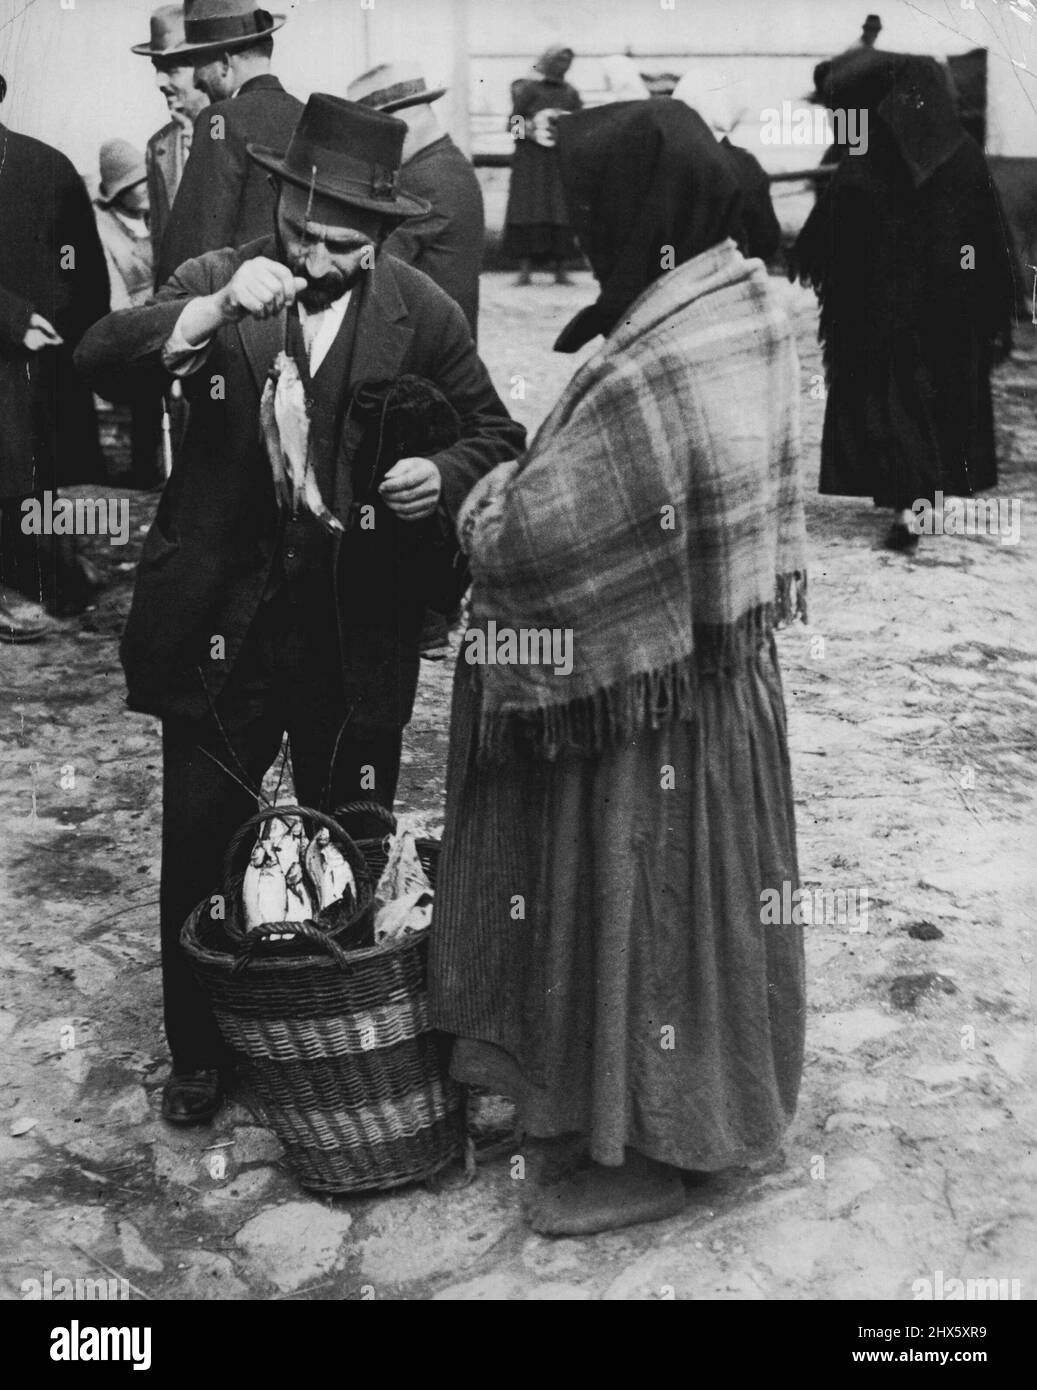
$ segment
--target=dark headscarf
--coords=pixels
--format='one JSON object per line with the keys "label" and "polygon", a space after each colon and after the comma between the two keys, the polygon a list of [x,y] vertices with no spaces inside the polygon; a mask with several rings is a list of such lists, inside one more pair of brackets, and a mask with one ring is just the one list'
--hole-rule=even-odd
{"label": "dark headscarf", "polygon": [[730,237],[741,244],[745,241],[739,183],[707,125],[683,103],[659,100],[614,103],[564,117],[558,121],[558,148],[571,222],[602,290],[597,302],[581,311],[559,336],[554,350],[574,352],[599,334],[608,335],[640,294],[669,268],[663,261],[664,248],[673,247],[673,266],[689,260]]}
{"label": "dark headscarf", "polygon": [[[821,96],[831,108],[865,108],[869,112],[867,149],[845,153],[800,233],[789,257],[789,276],[813,283],[821,305],[819,332],[828,368],[852,356],[862,366],[887,361],[897,346],[945,321],[949,342],[960,323],[970,323],[983,341],[1010,344],[1013,288],[1010,241],[999,199],[982,153],[961,126],[943,70],[930,58],[862,50],[836,58],[815,73]],[[963,247],[973,247],[976,269],[962,275]]]}
{"label": "dark headscarf", "polygon": [[880,121],[892,138],[917,188],[958,151],[965,135],[946,73],[933,58],[860,48],[818,66],[814,74],[816,89],[815,98],[830,109],[868,109],[869,122]]}
{"label": "dark headscarf", "polygon": [[533,73],[536,78],[545,78],[552,81],[563,81],[564,77],[556,77],[553,71],[559,59],[567,56],[569,64],[573,62],[574,52],[570,47],[563,45],[552,45],[547,48],[533,66]]}

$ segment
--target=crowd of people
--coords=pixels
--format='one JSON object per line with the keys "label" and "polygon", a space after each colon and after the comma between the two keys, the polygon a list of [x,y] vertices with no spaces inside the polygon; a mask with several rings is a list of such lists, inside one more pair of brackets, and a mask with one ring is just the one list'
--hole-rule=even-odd
{"label": "crowd of people", "polygon": [[[565,353],[602,338],[528,447],[477,353],[484,218],[478,179],[435,116],[436,90],[414,63],[383,63],[335,95],[290,96],[271,70],[277,20],[249,0],[190,0],[158,10],[138,55],[151,61],[171,118],[140,153],[121,140],[105,144],[96,208],[63,156],[0,126],[0,241],[7,247],[76,245],[75,270],[25,252],[4,267],[0,303],[4,638],[31,641],[44,627],[22,596],[41,592],[16,521],[21,499],[81,478],[61,450],[100,398],[132,405],[144,477],[159,445],[155,422],[174,415],[175,460],[143,549],[121,650],[130,707],[161,719],[163,755],[161,932],[166,1034],[172,1059],[162,1113],[171,1124],[206,1124],[222,1104],[228,1056],[178,940],[186,915],[218,887],[222,857],[287,736],[297,799],[325,811],[362,799],[393,807],[429,607],[451,618],[470,575],[472,626],[572,633],[571,666],[458,663],[454,687],[443,849],[429,967],[433,1023],[453,1040],[454,1076],[516,1098],[521,1127],[548,1155],[529,1219],[545,1234],[575,1234],[665,1216],[681,1208],[685,1179],[772,1153],[796,1107],[806,1018],[801,928],[761,928],[761,893],[798,882],[793,798],[775,627],[805,614],[806,568],[796,346],[779,287],[766,268],[780,237],[762,170],[689,83],[673,97],[621,99],[587,110],[566,78],[573,50],[552,47],[512,90],[515,155],[505,243],[525,282],[544,263],[561,279],[577,244],[599,287],[555,343]],[[824,100],[867,107],[872,117],[868,151],[841,159],[792,253],[792,271],[818,288],[829,384],[820,486],[896,509],[893,544],[905,549],[912,501],[939,488],[967,493],[995,482],[988,370],[1010,344],[1011,264],[983,155],[961,128],[936,64],[868,48],[821,71]],[[272,404],[289,368],[304,384],[297,413]],[[283,482],[283,463],[302,438],[306,483]],[[355,811],[342,824],[356,838],[381,834],[379,820]]]}

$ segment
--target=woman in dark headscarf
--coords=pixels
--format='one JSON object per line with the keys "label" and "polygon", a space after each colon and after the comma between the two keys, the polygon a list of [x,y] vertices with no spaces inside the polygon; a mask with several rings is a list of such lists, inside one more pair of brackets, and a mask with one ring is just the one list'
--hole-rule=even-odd
{"label": "woman in dark headscarf", "polygon": [[866,152],[844,154],[794,247],[791,274],[815,286],[821,305],[820,331],[828,379],[820,484],[822,494],[872,496],[876,505],[895,510],[887,546],[910,550],[919,543],[911,508],[923,498],[934,504],[935,491],[967,497],[997,484],[989,373],[992,364],[1010,352],[1013,287],[1010,239],[983,154],[960,125],[944,74],[933,59],[861,50],[822,66],[815,75],[824,104],[835,109],[864,109],[868,114]]}
{"label": "woman in dark headscarf", "polygon": [[576,89],[564,79],[574,57],[572,48],[555,46],[548,48],[534,66],[532,74],[513,83],[511,89],[513,109],[507,127],[515,142],[506,216],[503,249],[505,255],[520,262],[519,285],[529,285],[532,264],[552,263],[557,283],[568,283],[563,265],[576,253],[559,169],[556,136],[557,112],[569,113],[580,109],[583,103]]}
{"label": "woman in dark headscarf", "polygon": [[577,373],[522,460],[493,470],[471,492],[460,521],[473,572],[473,615],[455,677],[444,845],[430,948],[433,1022],[456,1038],[452,1067],[459,1078],[517,1098],[521,1127],[557,1153],[562,1136],[579,1135],[575,1172],[538,1186],[528,1216],[541,1233],[583,1233],[671,1215],[683,1205],[682,1168],[711,1171],[773,1153],[796,1105],[804,1026],[802,939],[797,925],[763,925],[766,894],[797,889],[793,801],[773,625],[803,610],[804,534],[798,475],[798,371],[793,335],[761,263],[741,256],[742,210],[736,178],[701,118],[681,104],[643,100],[578,113],[559,126],[561,166],[578,235],[602,292],[563,332],[555,347],[572,352],[600,334],[606,343]]}

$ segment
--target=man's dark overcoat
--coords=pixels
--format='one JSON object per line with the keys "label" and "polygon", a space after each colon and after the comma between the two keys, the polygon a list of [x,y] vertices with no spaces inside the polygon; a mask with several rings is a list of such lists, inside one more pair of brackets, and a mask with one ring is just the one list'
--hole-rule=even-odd
{"label": "man's dark overcoat", "polygon": [[285,91],[278,79],[269,73],[245,81],[234,97],[205,107],[195,120],[190,154],[166,225],[156,271],[156,285],[161,285],[182,263],[211,250],[240,246],[268,234],[274,214],[275,197],[268,175],[246,152],[249,142],[285,152],[304,108],[300,101]]}
{"label": "man's dark overcoat", "polygon": [[[262,387],[285,338],[285,313],[266,321],[249,318],[217,332],[206,364],[183,382],[191,410],[188,432],[143,548],[134,599],[121,650],[132,708],[164,716],[203,717],[228,676],[267,588],[277,547],[280,521],[258,419]],[[345,693],[354,733],[408,723],[417,679],[418,637],[423,610],[421,576],[400,566],[414,522],[400,522],[380,501],[363,466],[354,467],[363,430],[344,412],[339,429],[333,483],[326,498],[342,521],[348,520],[356,503],[375,507],[373,529],[354,523],[344,539],[327,547],[328,609],[337,607]],[[459,443],[432,456],[443,477],[442,505],[451,519],[474,482],[497,463],[519,456],[525,445],[525,430],[511,419],[491,383],[458,306],[423,274],[382,253],[361,289],[352,362],[343,396],[361,381],[390,381],[408,373],[432,381],[454,406],[463,424]],[[95,327],[82,342],[76,361],[100,393],[122,399],[149,376],[160,386],[169,380],[160,355],[189,296],[209,294],[226,284],[244,259],[276,253],[272,236],[236,251],[212,252],[181,267],[149,306],[112,314]]]}
{"label": "man's dark overcoat", "polygon": [[429,214],[407,220],[391,234],[384,246],[387,251],[424,272],[462,307],[474,338],[477,334],[480,275],[484,253],[485,221],[483,195],[475,169],[447,134],[418,151],[400,170],[400,189],[432,204]]}
{"label": "man's dark overcoat", "polygon": [[[56,149],[0,125],[0,498],[17,498],[64,484],[102,481],[105,475],[99,449],[92,397],[73,372],[72,351],[87,327],[108,312],[110,289],[106,265],[89,196],[72,163]],[[64,347],[31,353],[22,344],[34,311],[47,319],[64,340]]]}

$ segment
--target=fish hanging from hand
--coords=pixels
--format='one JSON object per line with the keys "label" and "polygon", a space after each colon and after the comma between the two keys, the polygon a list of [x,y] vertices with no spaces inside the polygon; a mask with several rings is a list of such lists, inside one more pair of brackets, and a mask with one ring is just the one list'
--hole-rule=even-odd
{"label": "fish hanging from hand", "polygon": [[322,498],[310,455],[309,445],[310,425],[305,386],[295,360],[289,353],[281,350],[272,367],[265,386],[260,407],[261,429],[271,465],[274,487],[279,506],[288,508],[293,512],[308,511],[330,532],[343,532],[344,528],[327,506]]}

